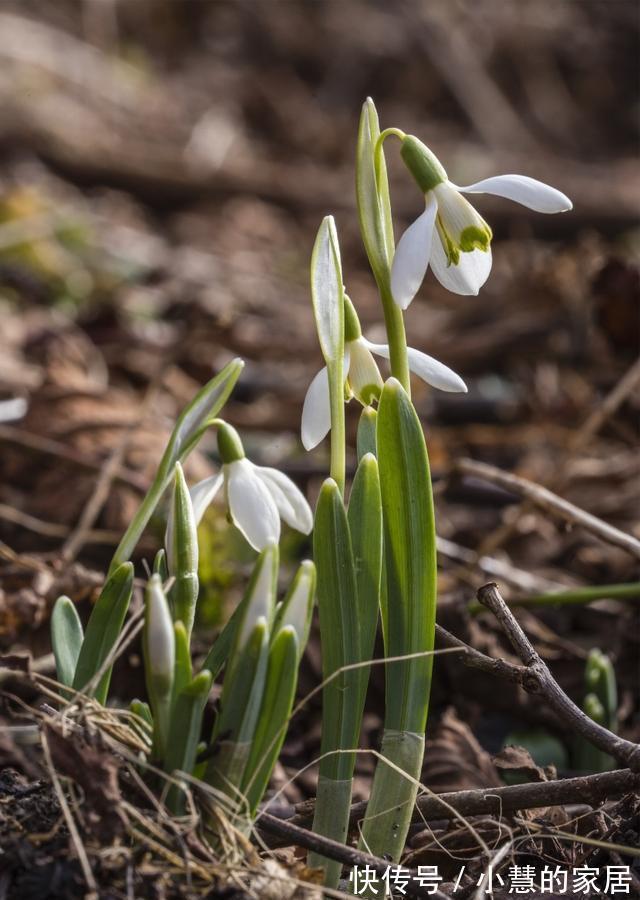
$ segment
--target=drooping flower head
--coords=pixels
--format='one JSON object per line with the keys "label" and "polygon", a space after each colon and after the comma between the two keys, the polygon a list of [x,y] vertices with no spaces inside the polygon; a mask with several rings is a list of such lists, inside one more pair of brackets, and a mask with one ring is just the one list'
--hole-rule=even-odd
{"label": "drooping flower head", "polygon": [[491,246],[492,233],[489,226],[465,197],[463,193],[486,193],[512,200],[538,212],[555,213],[571,210],[573,204],[563,193],[541,182],[526,176],[512,174],[492,177],[464,187],[459,187],[449,181],[446,171],[432,152],[417,138],[405,134],[401,146],[401,156],[425,197],[426,210],[409,226],[398,243],[393,260],[391,274],[392,293],[396,304],[405,310],[417,292],[430,265],[435,276],[442,285],[452,292],[464,295],[476,295],[489,275],[492,263]]}
{"label": "drooping flower head", "polygon": [[[222,487],[231,520],[255,550],[260,551],[280,540],[281,519],[295,529],[307,535],[311,532],[313,524],[311,509],[302,493],[290,479],[275,468],[256,465],[246,458],[241,440],[236,430],[227,423],[220,421],[218,425],[218,446],[223,465],[221,472],[194,485],[190,490],[191,501],[196,525],[200,522],[207,508]],[[167,527],[167,536],[172,533],[171,520]]]}
{"label": "drooping flower head", "polygon": [[[383,381],[373,354],[389,359],[390,353],[388,344],[376,344],[369,341],[363,336],[358,316],[349,297],[345,293],[344,320],[345,345],[344,350],[345,394],[347,400],[354,396],[366,408],[379,398],[383,385]],[[329,431],[331,424],[328,373],[324,366],[313,379],[307,391],[303,406],[301,436],[305,449],[310,450],[322,441]],[[447,392],[466,392],[467,388],[462,379],[448,367],[419,350],[407,348],[409,368],[424,381],[434,387]]]}

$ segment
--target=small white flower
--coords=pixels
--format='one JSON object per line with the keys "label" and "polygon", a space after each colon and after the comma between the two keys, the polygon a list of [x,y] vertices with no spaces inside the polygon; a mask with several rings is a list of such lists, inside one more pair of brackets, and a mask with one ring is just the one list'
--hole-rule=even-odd
{"label": "small white flower", "polygon": [[426,209],[402,236],[395,251],[391,274],[391,289],[396,304],[405,310],[417,292],[430,265],[438,281],[451,292],[464,295],[476,295],[488,277],[492,263],[490,244],[492,236],[491,229],[462,193],[486,193],[512,200],[538,212],[557,213],[573,209],[568,197],[556,189],[529,177],[514,174],[491,177],[464,187],[459,187],[449,181],[443,168],[430,151],[418,140],[409,136],[404,139],[401,151],[403,158],[425,195]]}
{"label": "small white flower", "polygon": [[[369,341],[360,334],[356,339],[346,342],[344,359],[345,385],[347,392],[353,393],[363,405],[370,405],[379,395],[384,383],[372,354],[389,359],[390,353],[388,344],[376,344]],[[328,371],[324,366],[312,380],[305,397],[302,415],[301,438],[305,449],[310,450],[319,444],[331,428]],[[447,392],[466,392],[467,388],[463,380],[448,367],[419,350],[407,348],[409,367],[413,373],[432,386]]]}
{"label": "small white flower", "polygon": [[[288,525],[304,534],[309,534],[313,526],[312,512],[303,494],[289,478],[275,468],[258,466],[245,457],[239,438],[230,425],[220,424],[218,437],[223,463],[221,472],[198,483],[190,489],[190,494],[196,526],[200,522],[207,508],[222,486],[231,519],[254,549],[261,551],[271,544],[277,544],[280,536],[280,519],[284,520]],[[223,433],[227,436],[226,442],[220,441]]]}

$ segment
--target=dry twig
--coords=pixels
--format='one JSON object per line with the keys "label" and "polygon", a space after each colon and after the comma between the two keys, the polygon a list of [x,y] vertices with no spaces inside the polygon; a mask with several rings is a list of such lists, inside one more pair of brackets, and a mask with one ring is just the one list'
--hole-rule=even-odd
{"label": "dry twig", "polygon": [[640,559],[640,541],[578,507],[542,486],[488,464],[464,458],[457,465],[457,469],[460,473],[481,478],[530,500],[541,509],[559,516],[569,523],[580,525],[598,537],[631,553],[635,558]]}
{"label": "dry twig", "polygon": [[490,583],[480,588],[477,595],[480,603],[493,612],[525,668],[523,675],[522,685],[528,692],[540,694],[552,709],[579,734],[599,749],[609,754],[635,772],[640,772],[640,745],[619,737],[590,718],[567,696],[555,680],[550,671],[527,637],[499,592],[496,584]]}

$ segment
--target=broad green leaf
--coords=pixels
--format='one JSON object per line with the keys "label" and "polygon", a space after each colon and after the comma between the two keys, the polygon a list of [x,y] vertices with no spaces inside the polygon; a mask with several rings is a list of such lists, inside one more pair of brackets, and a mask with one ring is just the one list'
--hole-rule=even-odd
{"label": "broad green leaf", "polygon": [[269,648],[269,635],[267,622],[262,618],[257,621],[249,638],[238,650],[236,657],[231,659],[225,678],[220,703],[220,709],[212,738],[216,752],[209,761],[203,779],[233,797],[230,785],[240,788],[246,765],[264,692]]}
{"label": "broad green leaf", "polygon": [[311,258],[311,289],[314,313],[321,350],[328,365],[338,359],[341,367],[344,350],[344,293],[339,246],[333,216],[327,216],[323,220],[318,231]]}
{"label": "broad green leaf", "polygon": [[201,389],[193,400],[183,411],[177,421],[161,461],[154,481],[120,543],[111,562],[109,573],[113,573],[117,566],[129,559],[157,505],[173,477],[176,463],[183,461],[194,448],[206,430],[211,419],[215,418],[226,402],[245,364],[241,359],[234,359],[214,378]]}
{"label": "broad green leaf", "polygon": [[394,251],[394,242],[386,167],[383,154],[380,155],[380,163],[377,172],[374,158],[375,146],[380,133],[377,111],[371,98],[367,98],[362,108],[358,136],[356,164],[356,192],[361,233],[370,264],[378,283],[388,282],[391,263]]}
{"label": "broad green leaf", "polygon": [[[357,610],[355,569],[346,511],[338,487],[332,479],[327,479],[321,489],[316,510],[314,533],[314,554],[317,570],[317,594],[322,646],[323,674],[325,679],[344,666],[359,662],[361,658],[360,631]],[[360,726],[358,704],[360,676],[355,668],[336,676],[323,688],[323,710],[322,753],[353,747],[357,744]],[[350,754],[336,754],[321,760],[320,770],[323,775],[337,779],[352,776],[354,760]]]}
{"label": "broad green leaf", "polygon": [[[107,580],[89,618],[84,638],[78,659],[73,682],[74,690],[83,691],[104,663],[119,638],[132,595],[134,572],[133,565],[128,562],[118,566]],[[99,702],[104,704],[107,698],[112,669],[110,666],[95,687],[89,692]]]}
{"label": "broad green leaf", "polygon": [[[384,542],[387,588],[384,628],[387,657],[432,650],[434,641],[437,582],[434,512],[428,457],[422,427],[407,394],[396,379],[391,378],[385,384],[380,399],[377,422],[378,461],[384,522]],[[387,664],[386,728],[423,733],[426,725],[432,666],[432,656]]]}
{"label": "broad green leaf", "polygon": [[174,620],[182,621],[189,639],[192,630],[199,590],[198,571],[198,545],[197,526],[190,494],[181,465],[176,462],[172,506],[167,527],[166,546],[170,574],[175,578],[170,593],[170,598]]}
{"label": "broad green leaf", "polygon": [[[195,766],[197,752],[202,726],[202,717],[212,682],[211,672],[205,671],[198,674],[194,679],[184,686],[176,697],[171,715],[164,766],[164,770],[169,774],[176,771],[192,774]],[[172,813],[179,815],[184,812],[185,794],[180,788],[174,785],[169,790],[166,802],[167,806]]]}
{"label": "broad green leaf", "polygon": [[83,640],[83,632],[82,625],[75,606],[69,597],[63,595],[57,599],[52,612],[51,621],[51,629],[52,645],[56,663],[57,680],[69,687],[73,686],[74,676]]}
{"label": "broad green leaf", "polygon": [[293,626],[287,625],[278,632],[270,647],[265,688],[243,783],[250,811],[254,813],[265,791],[284,740],[295,694],[298,674],[299,649],[297,635]]}
{"label": "broad green leaf", "polygon": [[[349,500],[348,521],[351,538],[357,589],[358,620],[360,632],[360,649],[362,662],[372,658],[377,625],[380,595],[383,541],[381,496],[377,460],[373,454],[367,453],[362,458],[357,469]],[[360,671],[361,685],[361,703],[363,706],[369,677],[369,669],[364,667]]]}
{"label": "broad green leaf", "polygon": [[296,632],[298,645],[298,651],[301,656],[307,643],[312,614],[316,583],[316,572],[314,564],[309,560],[305,560],[301,564],[282,603],[277,608],[272,632],[275,637],[283,627],[292,626]]}

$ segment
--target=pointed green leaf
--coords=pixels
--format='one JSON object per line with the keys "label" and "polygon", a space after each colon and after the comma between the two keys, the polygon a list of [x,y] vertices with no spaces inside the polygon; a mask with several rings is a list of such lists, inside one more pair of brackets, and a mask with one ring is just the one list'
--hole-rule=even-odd
{"label": "pointed green leaf", "polygon": [[191,653],[190,655],[189,639],[183,623],[179,621],[174,623],[175,649],[175,661],[173,691],[174,698],[178,696],[186,687],[191,682],[192,676]]}
{"label": "pointed green leaf", "polygon": [[240,603],[215,641],[202,666],[212,672],[214,680],[227,661],[231,653],[237,653],[238,645],[244,641],[261,615],[270,623],[274,613],[279,553],[275,544],[261,552],[257,559],[246,591]]}
{"label": "pointed green leaf", "polygon": [[192,630],[199,590],[198,571],[198,545],[197,526],[190,494],[181,464],[176,462],[172,506],[167,526],[166,547],[170,574],[175,578],[170,593],[170,597],[174,620],[182,621],[189,639]]}
{"label": "pointed green leaf", "polygon": [[278,606],[274,620],[273,632],[276,636],[283,627],[292,626],[296,632],[298,645],[298,651],[301,656],[308,640],[311,621],[316,582],[316,572],[314,564],[309,560],[305,560],[301,564],[282,603]]}
{"label": "pointed green leaf", "polygon": [[157,574],[163,583],[166,583],[169,577],[165,551],[164,548],[160,548],[157,552],[154,561],[152,569],[152,574]]}
{"label": "pointed green leaf", "polygon": [[311,287],[313,306],[319,340],[322,352],[327,365],[337,360],[342,364],[344,341],[344,294],[339,245],[333,217],[328,215],[323,220],[318,231],[312,254],[311,267]]}
{"label": "pointed green leaf", "polygon": [[[119,638],[132,595],[134,572],[132,563],[122,563],[107,580],[91,613],[78,659],[73,682],[74,690],[83,691],[104,663]],[[112,669],[110,666],[95,687],[89,693],[102,705],[106,702]]]}
{"label": "pointed green leaf", "polygon": [[[382,527],[382,507],[377,460],[373,454],[367,453],[362,458],[357,469],[349,500],[348,517],[356,576],[358,614],[361,660],[366,661],[372,657],[378,618],[381,578],[383,538]],[[361,703],[364,704],[369,675],[369,668],[359,669],[361,681]]]}
{"label": "pointed green leaf", "polygon": [[[321,489],[316,510],[314,533],[314,558],[316,563],[318,582],[317,588],[323,664],[323,675],[325,679],[343,667],[361,661],[360,632],[357,614],[356,581],[353,556],[346,511],[338,487],[332,479],[327,479]],[[357,744],[360,726],[358,703],[360,677],[357,670],[349,670],[334,677],[323,689],[323,714],[322,753],[353,747]],[[335,754],[322,760],[320,770],[323,775],[334,778],[352,777],[354,758],[349,754]]]}
{"label": "pointed green leaf", "polygon": [[357,453],[359,462],[366,453],[370,453],[375,456],[377,451],[376,440],[376,433],[377,411],[372,407],[365,407],[362,411],[358,425],[357,436]]}
{"label": "pointed green leaf", "polygon": [[237,800],[231,786],[240,789],[264,692],[268,659],[269,641],[268,625],[263,617],[256,623],[251,634],[230,660],[220,700],[220,710],[216,722],[213,737],[216,753],[210,758],[205,771],[204,780]]}
{"label": "pointed green leaf", "polygon": [[51,621],[51,631],[52,645],[56,663],[57,680],[69,687],[73,685],[74,676],[83,639],[83,632],[82,625],[75,606],[69,597],[63,595],[57,599],[52,612]]}
{"label": "pointed green leaf", "polygon": [[[434,641],[437,583],[434,513],[428,457],[422,427],[407,394],[395,378],[386,382],[380,398],[377,422],[378,459],[384,522],[384,540],[387,589],[384,629],[387,655],[394,656],[432,650]],[[432,656],[388,664],[385,728],[422,733],[426,724],[432,665]]]}
{"label": "pointed green leaf", "polygon": [[[211,672],[205,671],[200,673],[181,690],[174,703],[170,720],[164,769],[169,774],[175,771],[181,771],[191,775],[194,769],[198,745],[202,728],[202,717],[212,682]],[[184,812],[185,794],[178,786],[173,785],[168,792],[166,805],[173,814],[180,815]]]}
{"label": "pointed green leaf", "polygon": [[371,267],[378,282],[388,281],[394,250],[393,232],[386,167],[383,154],[379,155],[379,165],[376,172],[375,148],[380,132],[377,112],[371,98],[367,98],[362,108],[358,136],[356,166],[356,191],[361,233]]}
{"label": "pointed green leaf", "polygon": [[274,766],[285,738],[287,725],[293,704],[298,674],[299,651],[297,634],[293,626],[287,625],[280,630],[272,642],[270,649],[265,688],[243,783],[250,811],[254,813],[266,789]]}

